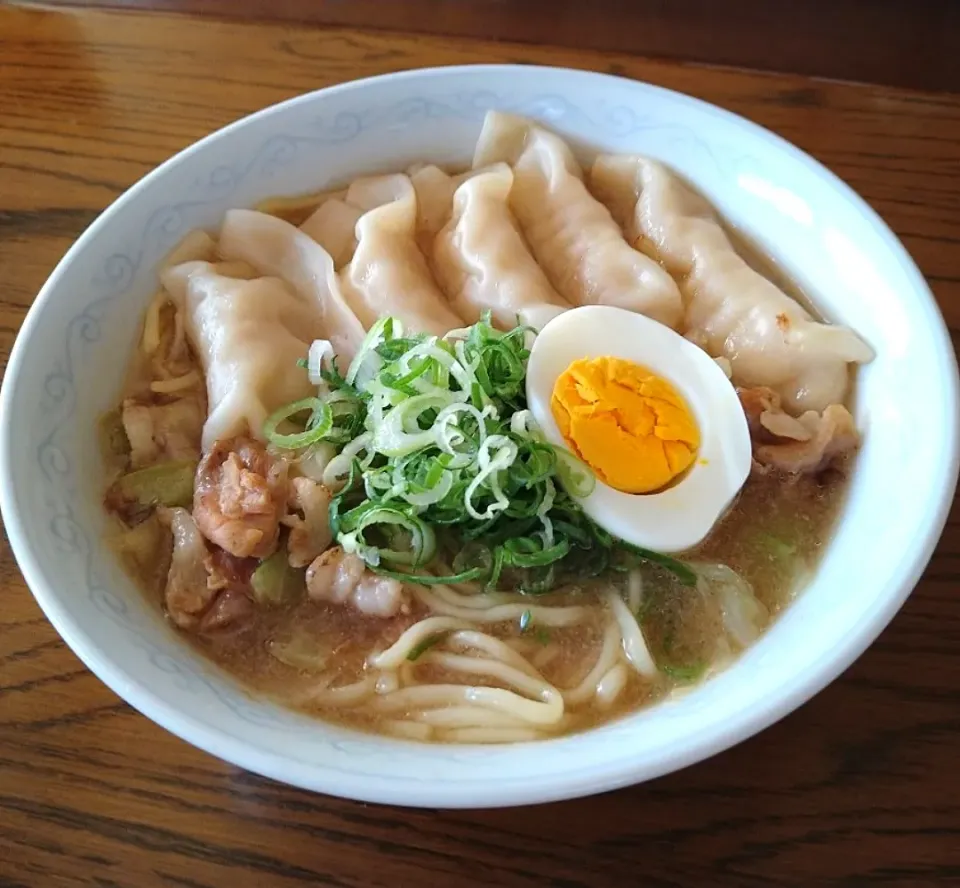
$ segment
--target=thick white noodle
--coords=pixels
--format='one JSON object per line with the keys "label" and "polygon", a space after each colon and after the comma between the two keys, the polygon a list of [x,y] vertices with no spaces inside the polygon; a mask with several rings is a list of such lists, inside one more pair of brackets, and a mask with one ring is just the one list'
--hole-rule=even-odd
{"label": "thick white noodle", "polygon": [[613,667],[620,653],[621,634],[616,621],[611,619],[605,628],[601,650],[593,666],[579,684],[567,690],[561,690],[564,702],[569,706],[573,706],[585,703],[591,698],[595,696],[600,679]]}
{"label": "thick white noodle", "polygon": [[463,593],[457,591],[457,588],[468,588],[466,587],[455,587],[447,585],[435,585],[430,588],[435,596],[448,604],[459,608],[480,609],[487,609],[498,605],[520,603],[530,600],[518,594],[503,592],[484,593],[467,591]]}
{"label": "thick white noodle", "polygon": [[413,649],[418,645],[438,634],[455,630],[472,628],[470,624],[464,620],[445,616],[432,616],[420,621],[407,629],[391,647],[379,654],[375,654],[368,658],[368,666],[378,669],[396,669],[404,663]]}
{"label": "thick white noodle", "polygon": [[613,704],[625,687],[628,675],[626,666],[622,663],[618,663],[603,676],[597,686],[596,697],[598,705],[606,709]]}
{"label": "thick white noodle", "polygon": [[[557,688],[541,671],[562,654],[558,642],[541,645],[531,638],[498,638],[484,627],[518,617],[529,609],[533,621],[542,626],[574,626],[591,616],[590,606],[528,605],[528,600],[508,593],[465,595],[445,585],[438,589],[416,586],[410,588],[431,614],[407,629],[387,650],[375,651],[367,658],[368,674],[352,684],[331,688],[332,676],[304,695],[301,704],[323,707],[356,707],[384,717],[381,730],[392,735],[414,740],[465,743],[506,743],[553,736],[574,717],[566,710],[595,701],[598,706],[609,709],[625,691],[631,667],[645,675],[657,675],[635,615],[616,591],[602,592],[609,609],[596,659],[582,679],[570,688]],[[627,592],[632,604],[642,602],[642,580],[629,578]],[[422,682],[423,666],[451,677],[445,680]],[[413,661],[408,658],[423,642],[438,640]]]}
{"label": "thick white noodle", "polygon": [[499,661],[480,657],[432,651],[422,657],[424,664],[431,663],[448,670],[466,673],[471,676],[482,676],[496,681],[520,692],[526,696],[536,700],[547,701],[557,690],[540,677],[536,678],[515,667]]}
{"label": "thick white noodle", "polygon": [[371,702],[371,710],[383,712],[410,712],[418,709],[451,707],[455,705],[470,705],[467,692],[472,689],[465,685],[437,684],[418,685],[414,684],[387,695],[381,696]]}
{"label": "thick white noodle", "polygon": [[434,613],[485,623],[502,622],[519,619],[525,612],[529,612],[531,620],[541,626],[562,627],[574,625],[580,622],[589,615],[589,609],[581,606],[531,606],[522,602],[495,606],[485,609],[462,607],[449,604],[424,587],[412,586],[412,590],[418,599]]}
{"label": "thick white noodle", "polygon": [[311,689],[303,695],[300,701],[300,705],[313,705],[326,707],[355,706],[365,702],[375,695],[377,680],[375,676],[371,675],[356,682],[331,689],[326,683]]}
{"label": "thick white noodle", "polygon": [[161,340],[160,311],[170,298],[165,290],[160,290],[153,297],[146,312],[140,346],[140,350],[147,355],[151,355],[159,348]]}
{"label": "thick white noodle", "polygon": [[542,680],[542,676],[523,655],[514,650],[505,642],[486,633],[473,630],[458,630],[450,635],[446,642],[446,646],[461,650],[477,650],[482,651],[495,659],[499,659],[532,677]]}
{"label": "thick white noodle", "polygon": [[470,706],[454,706],[446,708],[428,709],[409,713],[409,718],[414,721],[445,728],[458,727],[513,727],[523,724],[519,720],[507,713],[496,712],[478,707]]}
{"label": "thick white noodle", "polygon": [[410,711],[415,709],[445,707],[457,705],[474,705],[513,715],[519,720],[530,724],[543,725],[553,725],[560,721],[564,713],[564,702],[559,692],[550,687],[545,700],[537,701],[527,699],[512,691],[499,688],[444,684],[435,684],[402,689],[392,694],[381,696],[371,701],[371,707],[382,712]]}
{"label": "thick white noodle", "polygon": [[485,727],[465,727],[452,729],[439,733],[439,738],[442,742],[459,743],[495,744],[534,741],[542,738],[543,734],[535,729],[520,727],[491,728]]}
{"label": "thick white noodle", "polygon": [[603,594],[607,601],[621,633],[624,653],[637,672],[648,678],[653,678],[657,676],[658,672],[656,665],[650,653],[637,620],[619,595],[614,590],[606,590]]}
{"label": "thick white noodle", "polygon": [[424,742],[431,740],[433,736],[433,728],[429,725],[410,720],[391,719],[379,722],[384,731],[400,738]]}

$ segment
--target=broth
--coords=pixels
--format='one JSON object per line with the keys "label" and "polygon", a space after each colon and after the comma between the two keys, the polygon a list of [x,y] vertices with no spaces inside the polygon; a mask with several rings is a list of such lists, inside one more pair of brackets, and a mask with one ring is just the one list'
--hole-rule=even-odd
{"label": "broth", "polygon": [[[832,473],[827,477],[790,479],[774,475],[751,475],[734,507],[703,543],[685,556],[695,560],[723,560],[748,581],[773,620],[789,603],[815,569],[842,503],[846,485],[842,474]],[[350,685],[364,678],[366,659],[372,649],[385,649],[427,612],[422,608],[386,623],[365,621],[341,607],[303,600],[289,607],[265,613],[248,631],[228,635],[187,636],[198,649],[248,686],[293,707],[360,730],[384,733],[395,718],[337,706],[318,706],[309,700],[317,676],[308,670],[279,662],[270,652],[270,643],[302,635],[316,641],[316,649],[328,651],[337,668],[334,685]],[[664,573],[651,570],[644,580],[650,599],[641,622],[654,659],[668,670],[656,684],[631,674],[620,697],[610,706],[596,704],[574,710],[563,731],[584,730],[618,718],[710,675],[704,663],[722,630],[697,593],[670,580]],[[579,593],[596,612],[586,624],[568,629],[519,628],[517,619],[492,625],[494,635],[541,653],[544,676],[558,687],[573,686],[583,679],[598,656],[603,641],[602,615],[605,606],[595,589]],[[569,604],[572,596],[551,596],[542,603]],[[457,678],[434,668],[425,676],[445,680]],[[722,659],[710,672],[726,665]]]}

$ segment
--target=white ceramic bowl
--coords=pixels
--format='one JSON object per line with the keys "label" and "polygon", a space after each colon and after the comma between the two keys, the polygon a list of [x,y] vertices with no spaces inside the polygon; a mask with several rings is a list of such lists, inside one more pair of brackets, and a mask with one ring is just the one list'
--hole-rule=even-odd
{"label": "white ceramic bowl", "polygon": [[[926,284],[903,247],[860,197],[808,156],[763,129],[707,104],[651,86],[589,73],[528,67],[468,67],[416,71],[351,83],[297,98],[235,123],[179,154],[128,191],[92,225],[58,265],[31,309],[11,356],[0,400],[3,516],[14,551],[33,594],[64,639],[101,679],[145,715],[202,749],[247,769],[299,786],[352,798],[417,806],[474,807],[529,803],[593,793],[656,777],[714,754],[771,724],[816,693],[850,664],[888,623],[919,578],[941,531],[957,479],[957,369],[949,337]],[[267,196],[308,192],[366,171],[400,168],[412,161],[467,162],[487,108],[510,110],[538,118],[564,135],[608,151],[640,151],[663,159],[697,183],[729,219],[743,228],[816,298],[825,315],[853,326],[875,347],[878,358],[861,373],[856,418],[866,436],[842,519],[814,580],[771,630],[733,667],[676,703],[661,705],[585,734],[538,743],[496,747],[439,747],[368,736],[308,719],[251,697],[182,642],[125,576],[105,547],[95,419],[115,402],[142,313],[156,285],[154,265],[190,228],[216,225],[227,208],[248,206]]]}

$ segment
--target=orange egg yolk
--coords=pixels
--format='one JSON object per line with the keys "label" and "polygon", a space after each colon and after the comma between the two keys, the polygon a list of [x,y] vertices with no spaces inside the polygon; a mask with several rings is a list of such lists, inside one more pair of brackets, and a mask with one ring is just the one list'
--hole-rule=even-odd
{"label": "orange egg yolk", "polygon": [[623,492],[641,494],[661,490],[686,470],[694,461],[700,441],[699,431],[689,406],[670,383],[640,365],[614,357],[575,360],[557,379],[551,398],[552,413],[567,444],[606,484]]}

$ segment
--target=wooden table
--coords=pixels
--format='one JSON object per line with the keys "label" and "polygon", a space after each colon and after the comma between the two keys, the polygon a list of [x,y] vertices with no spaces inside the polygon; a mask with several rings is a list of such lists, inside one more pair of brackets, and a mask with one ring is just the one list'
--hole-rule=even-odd
{"label": "wooden table", "polygon": [[[960,571],[960,527],[956,508],[938,552],[908,605],[870,651],[840,680],[782,723],[719,757],[650,784],[587,800],[526,809],[464,813],[406,811],[340,801],[287,788],[236,770],[190,747],[130,709],[80,664],[42,615],[25,586],[4,539],[0,572],[0,886],[232,886],[521,886],[904,885],[960,884]],[[297,93],[360,76],[418,66],[491,61],[535,62],[611,71],[692,93],[764,124],[811,152],[860,191],[900,235],[928,277],[955,335],[960,335],[960,97],[646,61],[629,56],[455,39],[194,20],[169,16],[1,8],[0,25],[0,347],[5,361],[27,307],[66,247],[115,196],[164,159],[214,128]]]}

